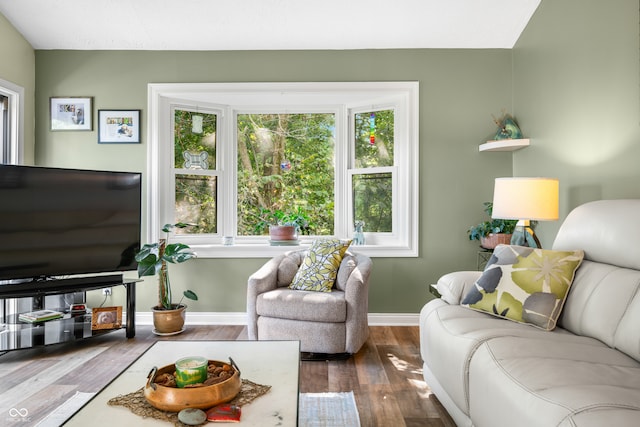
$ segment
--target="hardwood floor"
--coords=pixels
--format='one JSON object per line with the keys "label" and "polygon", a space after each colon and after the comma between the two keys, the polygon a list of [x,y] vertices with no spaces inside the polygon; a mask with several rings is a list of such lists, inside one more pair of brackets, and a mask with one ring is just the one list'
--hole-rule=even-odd
{"label": "hardwood floor", "polygon": [[[50,412],[78,392],[98,392],[157,340],[177,339],[184,340],[247,340],[246,326],[220,326],[189,326],[184,333],[171,337],[158,337],[151,333],[151,326],[137,326],[135,339],[126,340],[122,331],[74,343],[10,352],[0,356],[0,425],[35,425]],[[418,327],[401,327],[371,326],[368,340],[358,354],[346,360],[318,361],[302,361],[300,368],[300,392],[354,391],[362,426],[399,427],[403,426],[456,427],[452,420],[424,382],[420,357]],[[28,409],[28,416],[18,420],[9,416],[10,408]]]}

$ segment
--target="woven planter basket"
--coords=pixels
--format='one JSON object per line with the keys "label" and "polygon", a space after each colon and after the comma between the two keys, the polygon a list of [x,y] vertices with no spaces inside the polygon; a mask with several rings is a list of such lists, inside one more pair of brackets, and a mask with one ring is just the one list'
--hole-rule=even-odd
{"label": "woven planter basket", "polygon": [[497,234],[490,234],[487,236],[481,238],[480,243],[482,248],[489,249],[493,249],[499,244],[510,244],[512,236],[512,234],[507,234],[499,233]]}

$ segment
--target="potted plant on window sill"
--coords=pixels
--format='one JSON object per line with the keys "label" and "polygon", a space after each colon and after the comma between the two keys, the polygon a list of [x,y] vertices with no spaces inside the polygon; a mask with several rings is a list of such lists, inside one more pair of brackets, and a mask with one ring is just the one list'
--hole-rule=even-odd
{"label": "potted plant on window sill", "polygon": [[175,243],[167,244],[168,236],[171,231],[176,228],[185,228],[192,225],[183,223],[165,224],[162,231],[167,233],[167,238],[160,239],[157,243],[145,244],[137,254],[135,258],[138,263],[138,277],[158,275],[158,306],[152,307],[154,327],[154,333],[161,335],[168,335],[182,332],[184,326],[186,305],[181,303],[184,297],[193,300],[199,299],[192,290],[185,290],[182,297],[178,303],[173,303],[167,263],[183,263],[197,256],[188,245],[181,243]]}
{"label": "potted plant on window sill", "polygon": [[[468,234],[469,240],[479,240],[481,248],[493,250],[498,244],[510,244],[513,232],[517,223],[517,220],[493,219],[482,222],[468,229]],[[492,202],[484,202],[484,210],[491,218],[493,205]]]}
{"label": "potted plant on window sill", "polygon": [[298,233],[305,234],[309,234],[312,225],[311,224],[308,216],[300,206],[295,211],[286,213],[280,210],[261,209],[259,219],[254,228],[255,233],[261,236],[268,228],[271,244],[298,242]]}

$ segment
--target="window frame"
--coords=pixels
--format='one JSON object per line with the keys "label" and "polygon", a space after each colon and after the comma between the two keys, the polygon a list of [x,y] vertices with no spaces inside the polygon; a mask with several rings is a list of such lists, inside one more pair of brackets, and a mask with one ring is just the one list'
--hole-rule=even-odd
{"label": "window frame", "polygon": [[[192,245],[201,258],[269,257],[293,248],[267,245],[268,236],[235,236],[234,246],[224,246],[222,242],[225,235],[235,234],[237,223],[237,206],[226,207],[224,200],[233,200],[237,184],[237,135],[236,122],[238,114],[274,112],[335,112],[336,127],[335,168],[335,219],[334,236],[345,239],[353,237],[353,217],[351,195],[353,174],[374,173],[378,170],[391,171],[393,179],[393,233],[366,233],[366,245],[356,247],[357,251],[371,256],[390,257],[414,257],[418,256],[418,105],[418,82],[339,82],[335,83],[200,83],[148,84],[149,117],[148,128],[148,172],[145,234],[150,241],[157,239],[162,224],[173,221],[173,205],[169,203],[173,196],[175,171],[169,174],[160,174],[161,165],[174,155],[168,147],[173,148],[173,107],[218,114],[216,165],[218,180],[218,234],[180,236],[180,241]],[[361,111],[387,109],[395,109],[394,167],[354,169],[355,146],[352,113]],[[301,248],[310,244],[314,236],[301,236]]]}
{"label": "window frame", "polygon": [[[171,121],[169,132],[173,137],[173,130],[175,127],[175,111],[178,110],[203,113],[216,115],[216,151],[215,162],[212,168],[205,170],[190,170],[179,168],[171,160],[171,165],[170,174],[166,174],[166,180],[165,185],[169,188],[173,188],[175,198],[175,183],[177,175],[195,175],[212,177],[216,177],[216,183],[218,195],[222,195],[220,198],[226,197],[228,193],[221,191],[221,166],[225,162],[220,160],[220,155],[227,151],[226,148],[221,150],[221,144],[217,143],[220,138],[224,138],[225,132],[220,130],[221,124],[225,122],[221,119],[225,113],[224,108],[217,106],[212,106],[200,104],[196,106],[192,105],[187,105],[171,101],[169,105],[170,109]],[[212,234],[206,235],[190,235],[189,239],[194,246],[207,244],[211,238]],[[172,136],[168,141],[170,145],[166,151],[172,160],[174,158],[175,142]],[[221,215],[220,210],[217,210],[216,225],[221,224]],[[170,205],[174,206],[175,200],[173,204],[169,203],[171,200],[165,200],[161,206],[166,206]],[[162,216],[167,217],[168,213],[165,208]],[[164,194],[167,198],[169,193],[167,190]],[[212,235],[216,237],[219,233]],[[173,219],[173,214],[169,216]]]}
{"label": "window frame", "polygon": [[23,164],[24,158],[24,88],[2,79],[0,79],[0,94],[8,98],[7,117],[5,125],[7,129],[2,130],[5,135],[0,135],[0,142],[2,145],[0,148],[0,163],[9,164]]}

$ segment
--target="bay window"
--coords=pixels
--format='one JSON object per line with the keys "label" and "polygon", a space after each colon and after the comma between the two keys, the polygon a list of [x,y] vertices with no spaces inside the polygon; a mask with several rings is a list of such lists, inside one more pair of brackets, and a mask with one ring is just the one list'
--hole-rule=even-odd
{"label": "bay window", "polygon": [[[181,231],[180,240],[193,246],[201,257],[254,257],[270,256],[284,248],[269,246],[268,239],[256,225],[263,211],[302,211],[310,218],[308,233],[299,237],[302,246],[321,236],[352,238],[356,221],[364,226],[365,244],[356,250],[374,256],[417,256],[418,192],[418,84],[414,82],[373,82],[369,83],[287,83],[149,84],[149,158],[147,234],[151,240],[164,223],[185,222],[198,225]],[[222,245],[224,236],[233,238],[233,246]]]}

